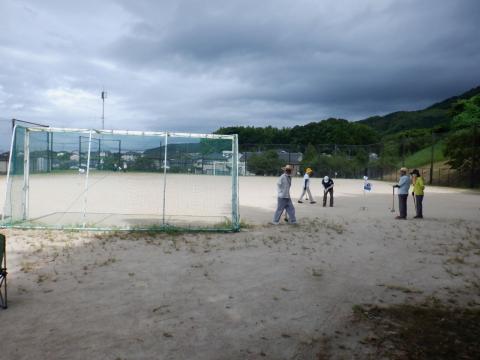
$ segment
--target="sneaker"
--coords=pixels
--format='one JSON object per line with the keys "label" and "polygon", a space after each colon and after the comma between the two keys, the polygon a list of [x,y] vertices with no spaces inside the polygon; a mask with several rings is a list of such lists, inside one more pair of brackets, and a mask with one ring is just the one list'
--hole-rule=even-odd
{"label": "sneaker", "polygon": [[271,221],[273,222],[269,222],[269,224],[274,225],[279,225],[279,222]]}
{"label": "sneaker", "polygon": [[298,199],[298,203],[303,203],[303,201],[299,200]]}
{"label": "sneaker", "polygon": [[395,219],[400,220],[406,220],[406,218],[405,217],[397,216],[396,215]]}
{"label": "sneaker", "polygon": [[414,216],[414,219],[423,219],[423,216]]}
{"label": "sneaker", "polygon": [[311,201],[310,204],[315,204],[317,202],[315,201]]}

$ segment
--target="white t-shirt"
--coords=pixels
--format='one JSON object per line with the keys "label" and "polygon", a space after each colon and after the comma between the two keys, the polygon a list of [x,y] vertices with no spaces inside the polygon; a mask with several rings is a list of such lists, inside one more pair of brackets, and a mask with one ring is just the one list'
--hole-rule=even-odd
{"label": "white t-shirt", "polygon": [[309,188],[309,176],[306,172],[303,178],[303,189]]}

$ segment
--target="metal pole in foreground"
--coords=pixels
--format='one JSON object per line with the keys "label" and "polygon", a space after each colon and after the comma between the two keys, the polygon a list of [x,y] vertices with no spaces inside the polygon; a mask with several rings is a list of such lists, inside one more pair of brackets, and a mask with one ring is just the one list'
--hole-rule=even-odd
{"label": "metal pole in foreground", "polygon": [[88,188],[89,174],[90,162],[91,146],[92,136],[92,132],[91,130],[89,134],[88,151],[87,160],[86,171],[85,184],[84,193],[84,197],[83,218],[83,228],[87,227],[86,226],[86,212],[87,208]]}
{"label": "metal pole in foreground", "polygon": [[168,137],[168,133],[166,133],[165,136],[165,140],[164,159],[164,174],[163,193],[163,209],[162,220],[162,224],[165,225],[165,220],[166,200],[166,190],[167,162],[167,157]]}

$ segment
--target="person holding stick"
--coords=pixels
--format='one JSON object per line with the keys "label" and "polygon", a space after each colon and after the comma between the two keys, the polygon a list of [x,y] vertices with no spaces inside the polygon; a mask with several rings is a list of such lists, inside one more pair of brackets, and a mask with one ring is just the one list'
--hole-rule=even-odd
{"label": "person holding stick", "polygon": [[416,210],[416,216],[413,218],[419,219],[423,219],[423,205],[424,191],[425,187],[423,178],[420,174],[418,169],[414,169],[410,174],[412,177],[413,190],[412,195],[414,197],[414,201]]}
{"label": "person holding stick", "polygon": [[333,207],[334,200],[333,199],[333,191],[334,183],[332,179],[327,176],[326,175],[322,181],[322,184],[324,187],[323,208],[324,207],[326,206],[327,199],[327,195],[330,194],[330,207]]}
{"label": "person holding stick", "polygon": [[398,192],[399,208],[400,215],[395,218],[401,220],[406,220],[407,216],[407,201],[409,193],[410,183],[410,178],[407,174],[407,168],[403,167],[400,170],[400,179],[397,185],[393,185],[393,188],[398,188]]}
{"label": "person holding stick", "polygon": [[303,197],[304,197],[307,192],[308,194],[306,200],[310,200],[311,205],[317,203],[314,200],[310,190],[310,177],[313,173],[313,171],[311,168],[307,168],[304,175],[303,182],[302,192],[300,197],[298,201],[298,203],[303,203]]}

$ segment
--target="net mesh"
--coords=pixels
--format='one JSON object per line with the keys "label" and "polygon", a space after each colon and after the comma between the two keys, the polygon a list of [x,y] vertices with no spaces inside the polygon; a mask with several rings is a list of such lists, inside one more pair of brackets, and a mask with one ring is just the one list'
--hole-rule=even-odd
{"label": "net mesh", "polygon": [[57,129],[51,128],[31,128],[16,126],[13,136],[11,157],[2,227],[64,228],[149,230],[160,229],[237,230],[239,225],[238,214],[238,149],[236,136],[229,136],[189,134]]}

